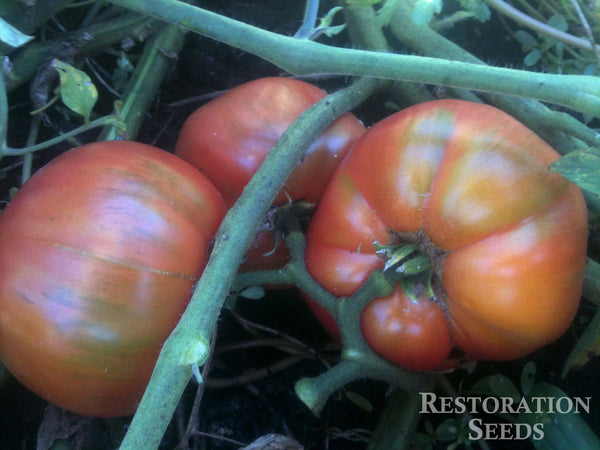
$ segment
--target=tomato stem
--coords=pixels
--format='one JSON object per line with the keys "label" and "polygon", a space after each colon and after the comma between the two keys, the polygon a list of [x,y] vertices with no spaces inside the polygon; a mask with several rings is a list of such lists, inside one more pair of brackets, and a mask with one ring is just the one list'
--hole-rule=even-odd
{"label": "tomato stem", "polygon": [[485,92],[499,93],[537,99],[566,106],[577,111],[597,116],[600,109],[600,79],[592,76],[544,74],[504,68],[403,54],[385,53],[333,47],[307,40],[301,40],[272,33],[182,2],[169,0],[156,0],[149,2],[142,0],[110,0],[110,3],[132,9],[166,21],[257,55],[273,63],[290,73],[298,75],[321,73],[332,73],[400,80],[478,90]]}
{"label": "tomato stem", "polygon": [[314,31],[318,13],[319,6],[320,0],[307,0],[306,2],[303,20],[303,22],[301,26],[295,34],[294,37],[300,39],[308,39]]}
{"label": "tomato stem", "polygon": [[[126,133],[126,139],[135,140],[146,112],[154,100],[166,73],[172,68],[172,64],[183,46],[185,33],[177,27],[172,25],[167,25],[146,42],[141,58],[125,90],[123,97],[124,101],[119,115],[125,125]],[[124,135],[119,126],[111,124],[101,132],[100,140],[112,140]]]}
{"label": "tomato stem", "polygon": [[83,125],[58,136],[28,147],[22,148],[11,148],[4,146],[0,148],[0,156],[23,156],[23,155],[47,148],[70,139],[77,135],[94,128],[100,127],[117,122],[119,122],[119,119],[113,115],[107,115],[109,116],[104,116],[90,122],[86,125]]}
{"label": "tomato stem", "polygon": [[310,145],[334,119],[361,103],[374,91],[377,81],[362,79],[348,88],[336,92],[324,98],[300,116],[286,131],[247,185],[239,199],[227,214],[217,233],[214,248],[204,272],[195,289],[189,304],[180,321],[164,345],[159,357],[152,377],[121,446],[124,449],[157,448],[185,387],[192,374],[192,366],[185,358],[189,353],[189,345],[202,339],[208,342],[234,279],[235,273],[242,261],[266,212],[284,183]]}
{"label": "tomato stem", "polygon": [[400,385],[403,389],[413,392],[431,389],[435,383],[433,377],[423,375],[416,378],[412,373],[388,364],[385,360],[374,358],[375,354],[356,352],[348,352],[345,358],[326,372],[316,377],[304,378],[296,383],[295,391],[298,396],[309,408],[315,415],[319,415],[327,400],[332,394],[352,381],[359,379],[370,378],[382,380],[387,382],[394,386]]}
{"label": "tomato stem", "polygon": [[401,389],[394,389],[387,398],[381,417],[369,443],[368,450],[383,450],[394,449],[396,450],[410,448],[410,442],[421,418],[420,413],[422,400],[419,392],[408,392]]}
{"label": "tomato stem", "polygon": [[[364,339],[361,329],[360,317],[365,306],[375,298],[390,295],[399,279],[415,279],[414,275],[409,277],[394,270],[374,270],[362,286],[350,297],[337,298],[318,284],[307,271],[304,259],[306,241],[297,212],[290,211],[283,218],[282,228],[286,231],[286,244],[290,250],[291,260],[283,268],[278,270],[243,273],[237,275],[233,288],[237,291],[254,284],[294,284],[334,316],[338,325],[343,346],[342,359],[340,363],[330,370],[315,378],[301,379],[295,387],[298,395],[314,413],[318,414],[331,394],[353,380],[364,377],[367,372],[370,377],[381,380],[406,390],[412,390],[430,384],[431,380],[428,375],[411,373],[375,354]],[[407,272],[424,274],[429,278],[431,271],[427,254],[420,253],[411,259],[403,260],[419,250],[419,246],[408,244],[401,248],[397,246],[384,246],[375,244],[382,254],[396,256]]]}
{"label": "tomato stem", "polygon": [[[568,134],[586,143],[590,146],[597,145],[598,139],[597,133],[591,128],[586,126],[573,117],[560,111],[549,108],[542,103],[528,98],[499,95],[495,92],[488,93],[480,92],[488,101],[495,104],[515,117],[535,131],[562,153],[577,148]],[[484,61],[476,57],[430,27],[419,26],[411,19],[412,9],[410,2],[397,2],[393,18],[390,22],[390,29],[396,39],[408,47],[427,56],[484,65]],[[477,96],[473,96],[471,92],[454,90],[452,94],[457,94],[457,97],[472,101],[480,101]]]}

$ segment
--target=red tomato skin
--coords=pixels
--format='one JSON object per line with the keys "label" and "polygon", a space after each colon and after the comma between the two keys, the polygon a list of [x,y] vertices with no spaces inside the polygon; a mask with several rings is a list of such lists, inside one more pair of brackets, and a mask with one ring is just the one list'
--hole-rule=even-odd
{"label": "red tomato skin", "polygon": [[[506,114],[492,107],[458,100],[442,100],[420,104],[393,115],[375,125],[358,141],[334,175],[308,230],[306,259],[309,272],[328,290],[339,296],[350,296],[375,268],[382,267],[376,261],[373,240],[386,245],[394,242],[394,233],[414,233],[422,230],[444,255],[441,277],[445,290],[444,309],[453,344],[466,353],[466,358],[502,360],[521,357],[560,337],[572,321],[579,303],[586,259],[587,213],[581,192],[573,185],[546,167],[560,156],[536,135]],[[379,350],[379,354],[402,365],[400,348],[394,356],[390,350]],[[367,340],[374,349],[380,347],[381,335]],[[437,362],[433,357],[429,369],[435,369]],[[362,316],[370,315],[368,304]],[[425,348],[424,353],[440,354]]]}
{"label": "red tomato skin", "polygon": [[192,167],[171,154],[144,144],[122,141],[111,141],[89,144],[62,154],[32,176],[5,209],[0,217],[0,359],[21,383],[47,400],[69,410],[88,416],[115,417],[134,413],[148,382],[162,344],[178,321],[206,262],[210,244],[226,209],[225,202],[212,184]]}
{"label": "red tomato skin", "polygon": [[374,299],[363,312],[361,316],[361,327],[363,335],[374,351],[392,361],[411,370],[418,371],[430,370],[441,366],[447,360],[453,344],[444,313],[436,304],[425,298],[420,298],[416,301],[409,299],[400,288],[396,288],[393,294],[387,297]]}
{"label": "red tomato skin", "polygon": [[[184,123],[175,147],[175,154],[196,167],[211,180],[231,207],[238,198],[246,185],[285,131],[305,111],[327,95],[324,91],[306,82],[282,77],[269,77],[254,80],[235,87],[196,110]],[[303,159],[288,179],[273,203],[279,205],[290,201],[303,200],[310,203],[318,203],[332,173],[342,160],[356,139],[364,133],[365,128],[357,118],[348,112],[334,121],[311,146]],[[282,244],[282,249],[269,256],[264,255],[273,250],[273,240],[268,237],[258,237],[253,249],[247,256],[246,269],[273,269],[281,267],[290,256]]]}

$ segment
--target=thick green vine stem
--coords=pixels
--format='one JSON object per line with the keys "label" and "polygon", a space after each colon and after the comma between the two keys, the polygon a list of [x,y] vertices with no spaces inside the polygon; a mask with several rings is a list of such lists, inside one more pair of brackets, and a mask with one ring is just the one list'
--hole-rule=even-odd
{"label": "thick green vine stem", "polygon": [[[351,86],[328,96],[309,109],[287,130],[246,187],[242,195],[226,216],[219,229],[212,254],[187,308],[176,328],[164,344],[150,382],[120,448],[133,450],[157,448],[167,427],[195,365],[203,365],[201,344],[209,342],[221,309],[228,294],[237,269],[256,232],[264,215],[282,186],[309,146],[335,118],[355,107],[371,95],[377,85],[376,80],[362,79]],[[190,361],[190,355],[198,355],[198,361]]]}
{"label": "thick green vine stem", "polygon": [[420,420],[421,397],[418,392],[409,392],[398,389],[394,389],[387,398],[381,417],[369,443],[367,450],[403,450],[409,447],[411,439]]}
{"label": "thick green vine stem", "polygon": [[271,62],[290,73],[299,75],[321,73],[352,75],[401,80],[470,89],[493,93],[502,93],[520,97],[533,98],[565,106],[596,117],[600,116],[600,78],[591,76],[544,74],[419,56],[394,54],[339,48],[276,34],[179,1],[169,0],[108,0],[113,3],[177,25],[256,55]]}
{"label": "thick green vine stem", "polygon": [[296,385],[296,392],[299,397],[315,414],[319,414],[330,395],[352,381],[363,378],[377,379],[407,391],[422,390],[433,386],[433,379],[425,374],[412,373],[382,358],[373,352],[363,337],[360,325],[360,316],[365,306],[375,298],[391,294],[395,285],[402,276],[393,270],[383,272],[379,270],[373,271],[369,277],[351,297],[336,298],[317,283],[308,272],[304,260],[306,242],[305,235],[300,230],[298,218],[291,213],[285,217],[286,244],[290,250],[291,260],[281,269],[274,271],[243,273],[237,276],[234,285],[238,291],[254,283],[258,284],[265,280],[272,284],[293,283],[334,316],[338,325],[343,345],[342,358],[340,363],[318,377],[301,379]]}
{"label": "thick green vine stem", "polygon": [[[281,216],[276,219],[277,225],[285,236],[285,244],[290,252],[290,260],[282,269],[238,273],[232,287],[232,291],[238,292],[250,286],[265,285],[294,285],[312,298],[316,298],[320,304],[330,311],[334,311],[337,300],[335,296],[330,293],[317,283],[307,271],[304,259],[306,244],[305,235],[300,225],[300,219],[298,215],[298,209],[290,208],[280,208],[276,215]],[[300,215],[304,214],[300,210]]]}
{"label": "thick green vine stem", "polygon": [[[165,25],[159,30],[146,42],[143,54],[125,90],[120,115],[125,124],[126,133],[125,138],[131,140],[135,140],[144,117],[161,85],[167,72],[172,66],[183,46],[185,33],[177,27],[172,25]],[[119,127],[111,126],[103,130],[99,140],[112,140],[123,134]]]}
{"label": "thick green vine stem", "polygon": [[296,395],[304,402],[315,415],[319,415],[330,396],[341,388],[353,381],[366,378],[383,380],[408,392],[431,391],[435,383],[434,378],[424,374],[415,374],[393,366],[382,359],[378,359],[375,355],[362,353],[343,358],[338,364],[322,374],[316,377],[302,379],[296,383],[295,388]]}
{"label": "thick green vine stem", "polygon": [[315,415],[319,415],[331,395],[350,382],[360,379],[373,378],[387,381],[394,385],[400,385],[402,389],[411,392],[425,391],[433,389],[435,379],[426,375],[417,375],[392,366],[383,360],[377,360],[367,361],[368,356],[362,355],[359,359],[351,358],[344,358],[338,364],[319,376],[310,378],[304,378],[296,384],[295,391],[298,396],[309,408]]}
{"label": "thick green vine stem", "polygon": [[[563,154],[576,148],[569,136],[572,136],[590,146],[598,145],[600,141],[600,136],[597,132],[586,126],[569,114],[551,109],[539,102],[526,98],[511,97],[489,93],[486,97],[490,101],[513,116],[540,135]],[[413,50],[422,54],[433,57],[484,65],[484,62],[427,26],[419,26],[410,19],[412,11],[409,2],[398,2],[390,26],[391,31],[398,40]]]}
{"label": "thick green vine stem", "polygon": [[318,416],[325,405],[329,397],[339,389],[354,380],[365,376],[364,371],[359,363],[345,360],[341,362],[323,374],[313,378],[304,378],[297,382],[295,386],[295,390],[296,394],[314,414]]}

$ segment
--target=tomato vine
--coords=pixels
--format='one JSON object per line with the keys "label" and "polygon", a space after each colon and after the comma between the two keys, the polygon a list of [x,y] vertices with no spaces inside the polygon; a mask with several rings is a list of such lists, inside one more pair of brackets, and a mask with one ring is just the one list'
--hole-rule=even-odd
{"label": "tomato vine", "polygon": [[533,98],[559,104],[594,115],[600,110],[600,81],[597,77],[542,74],[453,61],[408,55],[392,54],[337,48],[306,40],[301,40],[272,33],[182,2],[174,2],[170,0],[160,0],[150,3],[140,0],[111,0],[111,3],[126,7],[163,20],[257,55],[273,63],[290,73],[298,75],[320,73],[331,73],[420,82]]}
{"label": "tomato vine", "polygon": [[153,448],[158,445],[167,426],[174,410],[195,366],[202,365],[208,356],[210,337],[224,301],[228,294],[237,269],[254,236],[251,231],[257,229],[260,222],[284,181],[300,159],[308,146],[335,118],[359,104],[373,92],[377,83],[370,79],[362,79],[351,86],[330,95],[305,112],[285,133],[248,184],[239,199],[227,214],[218,231],[214,248],[205,270],[196,287],[189,305],[177,326],[165,343],[153,375],[129,430],[122,444],[122,449]]}
{"label": "tomato vine", "polygon": [[[112,4],[142,13],[125,15],[119,23],[123,31],[137,23],[148,23],[159,31],[148,45],[122,101],[113,114],[101,117],[58,137],[36,144],[34,137],[24,149],[10,148],[6,141],[8,109],[5,86],[0,84],[0,154],[12,156],[27,154],[72,138],[95,127],[104,127],[101,139],[112,139],[122,136],[123,130],[133,137],[172,60],[181,46],[185,31],[194,32],[254,54],[293,74],[338,74],[371,77],[361,79],[348,88],[334,93],[309,110],[288,130],[225,219],[218,233],[214,251],[203,277],[197,285],[189,308],[165,345],[152,380],[122,445],[124,449],[157,447],[189,378],[200,374],[198,367],[206,362],[215,323],[230,289],[237,291],[254,284],[295,284],[315,298],[335,316],[340,326],[344,348],[341,362],[325,375],[300,381],[296,387],[298,394],[317,414],[331,393],[360,376],[366,366],[374,378],[407,388],[427,388],[435,381],[430,376],[413,374],[390,364],[374,353],[364,341],[357,320],[364,306],[373,298],[387,292],[392,282],[382,272],[374,272],[367,283],[350,299],[340,299],[325,291],[307,272],[303,261],[304,235],[292,227],[286,242],[295,257],[283,269],[235,275],[261,219],[286,178],[311,142],[327,124],[383,88],[397,103],[430,100],[432,95],[420,89],[420,83],[429,83],[449,89],[455,97],[478,101],[472,90],[480,91],[482,97],[514,115],[564,153],[600,144],[600,134],[571,115],[549,108],[538,100],[554,103],[597,118],[600,110],[600,79],[590,76],[541,74],[489,66],[429,28],[416,26],[409,18],[410,2],[398,2],[390,29],[396,39],[428,57],[382,53],[390,50],[372,7],[346,9],[346,22],[356,33],[354,45],[368,50],[345,49],[269,32],[186,3],[170,0],[108,0]],[[599,303],[598,264],[589,259],[583,295]],[[9,90],[23,81],[15,79]],[[413,407],[407,426],[416,414]],[[33,122],[31,136],[36,132]]]}

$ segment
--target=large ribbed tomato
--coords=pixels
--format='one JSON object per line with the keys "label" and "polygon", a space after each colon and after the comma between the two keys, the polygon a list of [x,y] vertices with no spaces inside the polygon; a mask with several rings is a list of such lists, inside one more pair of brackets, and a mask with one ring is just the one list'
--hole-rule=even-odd
{"label": "large ribbed tomato", "polygon": [[363,333],[370,346],[382,356],[414,370],[436,369],[443,364],[453,346],[463,351],[467,359],[503,360],[521,357],[558,338],[571,323],[579,303],[586,259],[587,211],[580,189],[547,168],[559,155],[532,132],[506,114],[490,106],[454,100],[443,100],[420,104],[390,116],[374,126],[357,142],[331,180],[309,229],[306,259],[310,273],[327,289],[339,296],[349,296],[363,283],[373,269],[382,268],[385,263],[375,253],[374,242],[392,245],[417,244],[431,260],[433,296],[423,297],[427,290],[417,290],[419,308],[397,288],[393,297],[373,300],[360,316]]}
{"label": "large ribbed tomato", "polygon": [[[176,144],[175,154],[189,162],[207,176],[215,185],[230,206],[234,204],[253,175],[289,126],[306,110],[325,96],[325,92],[307,82],[286,78],[271,77],[254,80],[235,87],[195,111],[184,123]],[[290,201],[301,200],[317,204],[332,173],[357,138],[364,133],[365,128],[353,115],[348,113],[337,119],[309,148],[304,158],[291,175],[275,200],[276,205]],[[270,233],[259,233],[247,256],[246,268],[277,268],[288,258],[284,246],[273,255],[265,256],[273,247],[273,240]]]}
{"label": "large ribbed tomato", "polygon": [[133,142],[114,141],[89,144],[62,154],[36,173],[21,189],[0,216],[0,359],[25,386],[51,402],[70,410],[89,416],[121,416],[133,413],[148,382],[162,344],[178,321],[206,262],[213,236],[226,210],[222,197],[207,179],[191,166],[173,155],[150,146]]}

